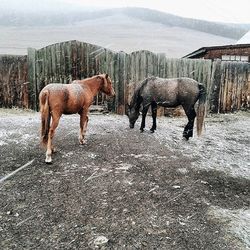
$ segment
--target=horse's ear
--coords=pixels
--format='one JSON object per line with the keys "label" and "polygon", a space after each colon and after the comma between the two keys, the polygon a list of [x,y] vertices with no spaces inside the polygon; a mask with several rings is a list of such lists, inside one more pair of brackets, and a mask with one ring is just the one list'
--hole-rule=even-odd
{"label": "horse's ear", "polygon": [[105,78],[108,79],[109,75],[107,74],[105,74]]}

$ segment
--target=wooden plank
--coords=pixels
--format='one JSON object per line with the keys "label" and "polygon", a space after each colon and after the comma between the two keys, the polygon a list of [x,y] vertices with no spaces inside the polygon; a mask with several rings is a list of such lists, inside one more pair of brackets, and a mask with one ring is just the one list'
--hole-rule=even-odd
{"label": "wooden plank", "polygon": [[125,63],[126,57],[125,53],[121,52],[118,55],[119,64],[118,79],[118,85],[117,93],[118,97],[117,104],[117,113],[120,114],[125,114],[125,67],[126,61]]}
{"label": "wooden plank", "polygon": [[61,66],[62,65],[61,62],[61,55],[62,55],[60,43],[56,43],[54,48],[55,50],[55,65],[56,63],[55,68],[56,72],[55,81],[59,83],[62,83],[62,79]]}
{"label": "wooden plank", "polygon": [[[117,53],[118,54],[114,54],[113,57],[114,62],[113,67],[113,83],[115,91],[119,93],[119,54]],[[117,94],[113,100],[112,111],[116,112],[118,111],[119,95]]]}
{"label": "wooden plank", "polygon": [[131,70],[130,72],[131,64],[131,59],[130,55],[126,54],[125,67],[124,76],[125,74],[125,78],[124,93],[125,91],[124,95],[125,101],[124,99],[125,104],[124,111],[126,113],[127,104],[130,103],[129,96],[129,86],[131,79]]}
{"label": "wooden plank", "polygon": [[75,41],[71,41],[71,61],[72,65],[71,70],[71,75],[72,79],[71,80],[79,79],[78,78],[78,72],[77,74],[78,65],[77,65],[78,63],[77,58],[78,60],[77,49],[77,42]]}
{"label": "wooden plank", "polygon": [[38,95],[36,79],[36,50],[33,48],[28,48],[28,80],[29,84],[28,85],[29,97],[31,108],[37,110],[38,112]]}
{"label": "wooden plank", "polygon": [[221,61],[217,60],[215,60],[212,65],[211,82],[212,83],[211,86],[210,99],[208,100],[209,104],[208,103],[209,110],[213,112],[214,113],[219,113],[220,111],[221,96],[222,88],[221,80],[222,76],[222,72]]}

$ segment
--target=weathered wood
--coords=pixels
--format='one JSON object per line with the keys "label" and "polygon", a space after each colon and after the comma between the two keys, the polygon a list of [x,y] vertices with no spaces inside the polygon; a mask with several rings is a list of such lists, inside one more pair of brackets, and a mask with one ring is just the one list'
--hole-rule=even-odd
{"label": "weathered wood", "polygon": [[28,88],[29,94],[29,98],[31,101],[31,107],[36,110],[38,110],[38,94],[36,78],[36,50],[32,48],[28,48],[28,80],[29,84]]}
{"label": "weathered wood", "polygon": [[[28,80],[27,71],[27,56],[4,55],[0,55],[0,107],[4,107],[8,108],[15,107],[21,107],[30,108],[30,99],[24,96],[25,92],[23,84]],[[25,107],[24,104],[24,97],[25,99]]]}
{"label": "weathered wood", "polygon": [[116,105],[116,112],[119,114],[124,114],[125,112],[125,90],[126,88],[125,83],[126,65],[126,54],[122,52],[118,54],[119,69],[118,74],[118,82],[117,87],[116,94],[118,97]]}
{"label": "weathered wood", "polygon": [[[249,108],[250,70],[250,64],[238,62],[237,63],[195,59],[196,60],[166,58],[166,54],[155,54],[149,51],[138,51],[128,54],[121,52],[116,52],[94,45],[77,41],[69,41],[48,46],[38,50],[28,49],[28,78],[23,82],[29,82],[28,86],[29,102],[28,106],[34,109],[38,109],[38,95],[41,89],[47,84],[53,82],[58,82],[69,83],[75,79],[81,79],[101,73],[108,73],[112,79],[117,96],[113,99],[107,99],[105,95],[98,95],[95,100],[95,105],[107,105],[109,109],[121,114],[125,113],[125,106],[129,101],[137,85],[145,78],[151,76],[157,76],[166,78],[179,77],[190,77],[204,84],[207,89],[207,110],[211,112],[229,112],[243,108]],[[18,87],[15,83],[16,75],[22,80],[25,76],[24,69],[25,61],[21,61],[17,63],[11,63],[11,57],[7,56],[4,61],[0,59],[0,63],[5,66],[0,68],[0,76],[2,76],[0,90],[0,106],[7,106],[17,105],[27,107],[27,102],[23,98],[26,94],[26,86],[19,84]],[[11,99],[17,99],[20,101],[15,102]]]}
{"label": "weathered wood", "polygon": [[208,106],[208,110],[209,110],[214,113],[218,113],[220,109],[220,99],[222,86],[221,85],[221,71],[222,73],[221,65],[221,61],[217,60],[213,62],[211,73],[211,87],[209,93],[210,97]]}

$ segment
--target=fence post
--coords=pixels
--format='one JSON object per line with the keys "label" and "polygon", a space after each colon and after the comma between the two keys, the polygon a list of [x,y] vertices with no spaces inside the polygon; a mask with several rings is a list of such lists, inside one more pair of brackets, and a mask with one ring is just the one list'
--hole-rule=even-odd
{"label": "fence post", "polygon": [[125,74],[126,66],[125,68],[126,57],[126,53],[121,51],[118,55],[119,66],[118,75],[118,82],[117,87],[118,87],[116,95],[117,95],[116,112],[119,114],[123,115],[125,112],[125,87],[126,89],[125,82]]}
{"label": "fence post", "polygon": [[29,84],[28,85],[29,99],[31,104],[31,108],[38,111],[38,96],[39,94],[37,89],[36,78],[36,50],[33,48],[28,48],[28,80]]}
{"label": "fence post", "polygon": [[224,72],[222,72],[221,62],[220,60],[216,60],[212,62],[211,77],[211,88],[210,97],[208,101],[209,103],[209,111],[213,113],[220,113],[220,105],[221,99],[220,101],[221,95],[221,87],[222,89],[221,83],[221,79],[223,75],[224,77]]}

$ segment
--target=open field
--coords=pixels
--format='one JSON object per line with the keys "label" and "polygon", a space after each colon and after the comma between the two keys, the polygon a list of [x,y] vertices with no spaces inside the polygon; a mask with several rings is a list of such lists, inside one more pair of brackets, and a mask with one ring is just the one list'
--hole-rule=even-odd
{"label": "open field", "polygon": [[[108,249],[212,249],[238,250],[250,248],[250,166],[249,141],[250,113],[244,112],[235,114],[215,115],[206,118],[206,131],[200,139],[196,135],[188,142],[182,140],[182,132],[186,122],[186,117],[176,118],[158,117],[158,129],[153,135],[148,130],[139,134],[139,121],[134,130],[128,129],[128,120],[126,116],[110,115],[90,115],[86,146],[78,146],[79,117],[76,115],[64,116],[60,121],[55,140],[58,151],[53,157],[53,165],[45,165],[45,153],[39,144],[39,130],[40,122],[39,113],[16,110],[8,110],[0,109],[0,179],[32,160],[33,162],[0,184],[0,249],[93,249],[97,248]],[[151,118],[147,117],[147,129],[151,124]]]}

